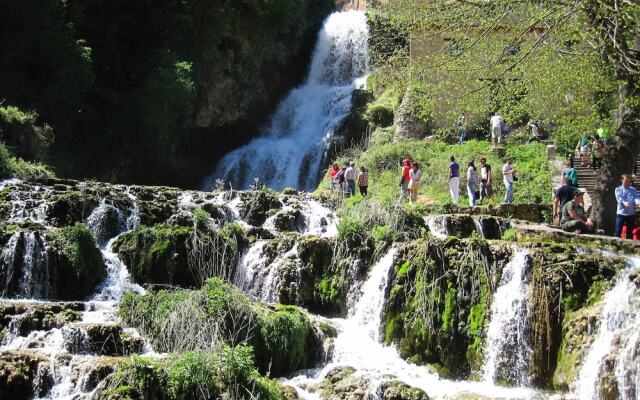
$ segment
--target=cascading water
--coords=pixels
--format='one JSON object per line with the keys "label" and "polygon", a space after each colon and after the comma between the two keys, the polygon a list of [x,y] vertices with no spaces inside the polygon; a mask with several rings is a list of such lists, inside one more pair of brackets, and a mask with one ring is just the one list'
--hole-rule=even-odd
{"label": "cascading water", "polygon": [[614,374],[618,389],[620,399],[628,400],[640,398],[640,375],[638,370],[640,362],[640,285],[635,280],[640,272],[640,258],[634,257],[629,262],[629,266],[620,272],[614,286],[604,297],[599,329],[595,340],[589,349],[584,359],[576,382],[575,393],[577,398],[590,400],[602,399],[601,386],[601,380],[606,368],[607,358],[612,357],[615,361],[615,370],[610,372]]}
{"label": "cascading water", "polygon": [[396,249],[392,247],[372,268],[367,279],[361,288],[362,294],[351,311],[351,317],[345,320],[333,318],[332,323],[338,326],[340,332],[335,340],[332,360],[321,369],[305,371],[300,375],[284,380],[283,383],[294,387],[303,400],[316,400],[321,398],[307,389],[318,383],[336,366],[349,366],[355,368],[358,375],[367,377],[370,383],[368,398],[377,398],[376,389],[384,381],[396,379],[423,390],[432,398],[468,398],[472,398],[476,395],[504,399],[530,399],[536,396],[535,392],[527,388],[508,388],[496,386],[490,382],[453,381],[442,379],[423,367],[409,363],[400,357],[394,346],[385,346],[379,341],[382,312],[389,275]]}
{"label": "cascading water", "polygon": [[531,350],[526,338],[527,330],[527,291],[526,280],[527,252],[523,249],[517,249],[512,259],[504,268],[499,286],[495,293],[492,303],[490,321],[487,334],[485,353],[485,363],[482,369],[483,379],[488,382],[495,382],[498,377],[521,386],[528,385],[528,367],[530,359]]}
{"label": "cascading water", "polygon": [[293,187],[311,191],[317,186],[327,147],[335,131],[350,111],[352,91],[364,82],[363,77],[368,73],[368,60],[367,53],[368,31],[365,15],[359,11],[333,13],[325,22],[316,44],[308,77],[305,84],[291,91],[278,107],[267,130],[248,144],[226,155],[219,163],[213,175],[204,181],[204,190],[210,190],[216,179],[221,179],[238,188],[248,188],[258,178],[272,189],[281,190],[286,187]]}

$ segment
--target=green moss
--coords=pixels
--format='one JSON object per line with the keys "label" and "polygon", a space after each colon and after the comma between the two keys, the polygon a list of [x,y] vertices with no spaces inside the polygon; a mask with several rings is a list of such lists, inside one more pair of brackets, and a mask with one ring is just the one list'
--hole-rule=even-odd
{"label": "green moss", "polygon": [[591,306],[601,301],[604,295],[611,285],[609,281],[603,280],[597,280],[592,282],[587,295],[586,305]]}
{"label": "green moss", "polygon": [[518,240],[517,236],[517,232],[514,228],[510,228],[506,230],[505,230],[503,234],[502,235],[502,240],[508,241],[515,242]]}
{"label": "green moss", "polygon": [[49,234],[57,249],[58,264],[57,287],[60,299],[74,299],[81,298],[89,294],[94,287],[103,280],[106,275],[106,268],[104,260],[90,231],[83,223],[76,223],[75,225],[63,228],[59,231]]}
{"label": "green moss", "polygon": [[456,289],[453,285],[453,283],[449,282],[445,297],[445,307],[442,316],[442,330],[446,331],[450,330],[454,326],[454,322],[452,320],[454,313],[456,294]]}

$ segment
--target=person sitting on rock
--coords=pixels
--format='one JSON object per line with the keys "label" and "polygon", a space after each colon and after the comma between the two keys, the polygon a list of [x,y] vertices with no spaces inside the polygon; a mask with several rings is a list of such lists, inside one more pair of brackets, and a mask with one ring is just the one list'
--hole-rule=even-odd
{"label": "person sitting on rock", "polygon": [[584,208],[584,199],[583,199],[585,191],[581,189],[575,189],[573,197],[573,200],[566,203],[562,211],[562,215],[561,224],[562,230],[569,232],[582,233],[595,233],[594,224],[591,219],[587,217]]}

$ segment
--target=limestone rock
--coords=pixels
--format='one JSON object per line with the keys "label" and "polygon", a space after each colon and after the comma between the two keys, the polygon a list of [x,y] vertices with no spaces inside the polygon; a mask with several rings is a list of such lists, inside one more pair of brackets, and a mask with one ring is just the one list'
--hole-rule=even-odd
{"label": "limestone rock", "polygon": [[415,96],[411,87],[409,87],[405,92],[403,99],[395,114],[394,120],[394,124],[396,128],[395,137],[395,141],[422,138],[427,135],[429,126],[427,122],[415,115]]}

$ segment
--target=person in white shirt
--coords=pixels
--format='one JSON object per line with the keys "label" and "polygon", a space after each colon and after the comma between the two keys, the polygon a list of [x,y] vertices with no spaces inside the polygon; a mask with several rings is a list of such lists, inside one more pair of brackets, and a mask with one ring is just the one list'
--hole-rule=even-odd
{"label": "person in white shirt", "polygon": [[491,136],[493,145],[501,143],[502,139],[502,126],[504,121],[502,117],[496,112],[490,119],[491,131]]}
{"label": "person in white shirt", "polygon": [[412,168],[409,172],[410,177],[409,188],[409,203],[415,203],[417,199],[420,186],[420,183],[422,172],[417,162],[414,162]]}
{"label": "person in white shirt", "polygon": [[505,187],[505,191],[504,204],[513,204],[513,186],[514,178],[516,171],[512,165],[512,159],[513,158],[509,157],[503,167],[502,170],[503,179]]}
{"label": "person in white shirt", "polygon": [[354,162],[350,162],[348,167],[345,172],[344,177],[347,184],[347,186],[348,192],[350,196],[354,196],[355,194],[355,189],[356,173],[355,164]]}
{"label": "person in white shirt", "polygon": [[477,171],[475,165],[473,161],[468,163],[467,176],[467,186],[469,205],[471,207],[476,207],[476,199],[475,195],[477,188],[478,180]]}

